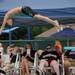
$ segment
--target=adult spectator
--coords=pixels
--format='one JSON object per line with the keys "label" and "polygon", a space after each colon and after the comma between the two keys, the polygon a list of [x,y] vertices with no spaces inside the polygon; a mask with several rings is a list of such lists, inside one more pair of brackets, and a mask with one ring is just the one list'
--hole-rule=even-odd
{"label": "adult spectator", "polygon": [[[25,50],[23,54],[22,53],[22,57],[23,55],[22,60],[21,66],[22,70],[22,74],[24,75],[25,74],[30,75],[29,68],[31,65],[28,65],[34,63],[35,52],[37,51],[33,50],[32,45],[29,43],[25,45]],[[30,62],[31,62],[31,63],[30,64]]]}
{"label": "adult spectator", "polygon": [[[12,52],[12,56],[10,62],[5,64],[4,68],[2,69],[6,70],[10,70],[12,68],[17,68],[15,67],[16,65],[16,61],[18,66],[19,66],[18,60],[19,62],[18,58],[19,59],[18,51],[18,47],[14,47]],[[10,50],[11,50],[11,49],[10,48]]]}
{"label": "adult spectator", "polygon": [[40,60],[39,68],[42,70],[44,70],[44,67],[47,66],[51,66],[54,70],[54,72],[52,72],[52,75],[60,75],[59,68],[59,63],[57,61],[60,57],[57,51],[52,51],[51,45],[50,44],[46,47],[46,51],[43,52],[40,57],[39,57],[41,61]]}

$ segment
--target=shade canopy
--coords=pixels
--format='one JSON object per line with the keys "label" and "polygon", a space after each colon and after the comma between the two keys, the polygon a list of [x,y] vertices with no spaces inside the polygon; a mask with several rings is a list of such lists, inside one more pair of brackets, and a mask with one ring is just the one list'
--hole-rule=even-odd
{"label": "shade canopy", "polygon": [[51,36],[51,38],[60,39],[75,39],[75,30],[69,28],[65,28],[64,30],[56,33]]}
{"label": "shade canopy", "polygon": [[49,40],[54,40],[58,39],[62,40],[66,39],[65,40],[75,39],[75,30],[71,29],[72,28],[68,28],[62,29],[64,30],[59,32],[55,29],[57,28],[53,28],[41,34],[36,36],[35,39],[47,40],[51,39]]}

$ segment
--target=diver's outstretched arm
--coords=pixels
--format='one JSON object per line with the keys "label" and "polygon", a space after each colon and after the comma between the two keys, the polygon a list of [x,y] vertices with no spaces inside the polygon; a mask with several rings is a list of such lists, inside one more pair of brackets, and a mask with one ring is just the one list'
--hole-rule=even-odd
{"label": "diver's outstretched arm", "polygon": [[53,20],[51,19],[46,16],[44,16],[39,14],[35,14],[33,18],[35,18],[49,23],[55,26],[59,26],[59,22],[57,20]]}

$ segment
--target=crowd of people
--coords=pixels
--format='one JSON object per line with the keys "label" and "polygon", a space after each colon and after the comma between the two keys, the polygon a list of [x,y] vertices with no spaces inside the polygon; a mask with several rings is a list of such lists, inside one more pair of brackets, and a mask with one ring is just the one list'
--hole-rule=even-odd
{"label": "crowd of people", "polygon": [[[22,75],[31,75],[30,68],[29,70],[30,64],[29,62],[34,63],[35,53],[37,53],[39,59],[38,68],[43,71],[44,71],[45,67],[47,66],[48,68],[48,66],[52,67],[52,72],[51,70],[52,74],[53,75],[60,75],[60,73],[59,64],[57,60],[59,59],[60,60],[61,59],[62,49],[62,45],[60,41],[58,40],[56,40],[54,46],[53,45],[54,49],[54,51],[51,45],[49,44],[47,44],[46,48],[44,50],[40,49],[38,50],[34,50],[31,44],[29,43],[28,43],[23,47],[22,48],[17,46],[14,46],[14,44],[9,45],[7,48],[7,52],[5,55],[3,52],[3,48],[1,43],[0,50],[1,54],[0,55],[0,65],[2,69],[3,72],[4,70],[4,75],[8,69],[9,70],[13,68],[21,68],[21,71]],[[3,56],[6,55],[5,57]]]}
{"label": "crowd of people", "polygon": [[[24,47],[20,47],[13,44],[11,44],[7,47],[6,52],[5,54],[4,52],[4,48],[2,43],[0,43],[0,73],[6,74],[6,72],[11,70],[13,68],[17,69],[21,68],[21,74],[24,75],[31,75],[31,73],[30,66],[34,64],[33,63],[36,63],[38,66],[39,70],[44,71],[45,73],[45,68],[47,67],[51,67],[51,71],[52,75],[62,75],[60,74],[61,72],[60,67],[60,63],[62,64],[64,64],[64,65],[65,75],[69,75],[69,68],[71,65],[70,61],[69,63],[69,58],[68,58],[70,51],[71,50],[67,51],[66,52],[64,58],[64,63],[62,61],[63,48],[62,43],[58,40],[56,40],[54,45],[48,44],[47,45],[45,49],[41,49],[43,48],[36,50],[35,51],[33,47],[35,46],[32,47],[32,44],[30,43],[25,44]],[[38,59],[38,64],[35,62],[34,62],[35,60],[35,54],[37,54],[37,56],[39,60]],[[75,43],[73,43],[72,46],[75,46]],[[59,64],[58,60],[60,60],[60,62]]]}

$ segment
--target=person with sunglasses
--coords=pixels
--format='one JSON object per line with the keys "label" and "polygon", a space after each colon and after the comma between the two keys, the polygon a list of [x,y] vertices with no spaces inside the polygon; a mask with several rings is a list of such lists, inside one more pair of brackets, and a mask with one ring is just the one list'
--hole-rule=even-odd
{"label": "person with sunglasses", "polygon": [[56,61],[61,58],[60,57],[58,53],[56,52],[58,51],[53,51],[50,44],[46,47],[46,50],[41,54],[39,58],[40,60],[39,69],[44,70],[45,65],[46,66],[49,66],[53,68],[54,72],[53,70],[52,75],[60,75],[59,68],[59,63]]}
{"label": "person with sunglasses", "polygon": [[25,50],[22,55],[22,59],[21,66],[22,75],[31,75],[30,69],[29,68],[34,62],[35,54],[36,50],[33,50],[32,44],[31,43],[27,43],[25,46]]}

